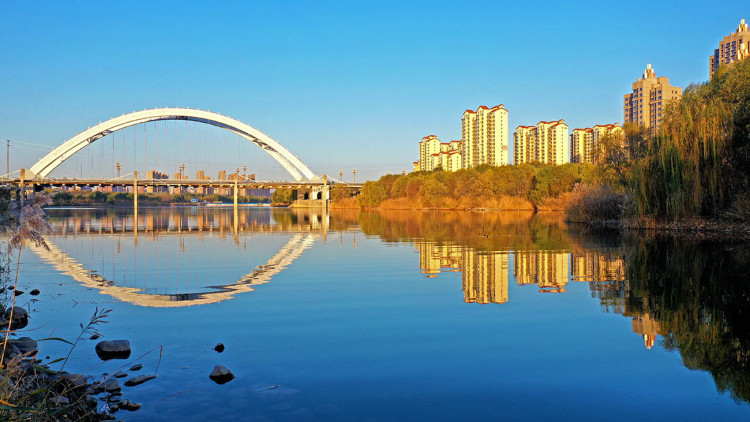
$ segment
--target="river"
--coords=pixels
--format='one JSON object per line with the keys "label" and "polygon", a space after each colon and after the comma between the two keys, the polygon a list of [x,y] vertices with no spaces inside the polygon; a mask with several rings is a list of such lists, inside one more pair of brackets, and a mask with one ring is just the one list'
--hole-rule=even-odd
{"label": "river", "polygon": [[[129,339],[134,350],[129,360],[99,361],[88,335],[75,347],[65,370],[95,375],[128,369],[135,360],[145,366],[138,374],[159,372],[156,379],[135,387],[124,387],[124,397],[144,405],[137,412],[118,411],[117,418],[132,421],[174,420],[257,421],[526,420],[747,420],[750,416],[750,257],[748,244],[636,234],[595,234],[567,224],[556,214],[437,212],[366,212],[240,208],[236,221],[230,208],[176,207],[139,209],[136,231],[131,210],[49,208],[48,249],[30,246],[22,250],[19,289],[41,289],[40,296],[19,295],[18,301],[33,308],[30,327],[35,337],[58,336],[74,341],[96,308],[113,310],[97,328],[106,339]],[[41,357],[65,357],[70,346],[48,340],[40,344]],[[219,386],[207,377],[215,365],[226,365],[237,377]],[[227,347],[222,354],[213,349],[219,341]]]}

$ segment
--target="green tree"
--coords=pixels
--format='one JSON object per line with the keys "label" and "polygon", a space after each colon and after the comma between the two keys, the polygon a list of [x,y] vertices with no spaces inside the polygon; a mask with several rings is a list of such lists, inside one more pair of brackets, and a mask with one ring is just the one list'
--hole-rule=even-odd
{"label": "green tree", "polygon": [[357,204],[363,208],[375,208],[388,198],[385,187],[378,182],[370,181],[365,182],[357,198]]}

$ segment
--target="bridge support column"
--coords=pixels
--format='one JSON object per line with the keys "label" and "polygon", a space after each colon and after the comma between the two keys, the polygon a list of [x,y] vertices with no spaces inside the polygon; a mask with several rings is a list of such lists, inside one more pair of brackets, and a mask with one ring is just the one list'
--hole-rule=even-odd
{"label": "bridge support column", "polygon": [[25,169],[22,168],[20,171],[20,190],[19,188],[20,196],[20,204],[21,208],[23,208],[25,199],[26,192],[25,183]]}
{"label": "bridge support column", "polygon": [[137,246],[138,228],[138,174],[136,170],[134,173],[133,191],[134,195],[134,216],[133,223],[134,237],[135,243]]}

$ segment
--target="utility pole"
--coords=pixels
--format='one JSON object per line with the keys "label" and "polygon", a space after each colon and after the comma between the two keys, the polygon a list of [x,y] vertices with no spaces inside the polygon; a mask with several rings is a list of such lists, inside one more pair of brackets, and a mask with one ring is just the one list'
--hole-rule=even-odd
{"label": "utility pole", "polygon": [[182,163],[179,168],[180,168],[180,179],[182,180],[184,176],[183,173],[186,166],[185,167],[185,163]]}
{"label": "utility pole", "polygon": [[121,163],[118,161],[119,162],[116,162],[117,177],[119,180],[120,176],[121,168]]}
{"label": "utility pole", "polygon": [[6,140],[7,144],[6,155],[6,177],[10,178],[10,173],[9,156],[10,144],[10,140]]}
{"label": "utility pole", "polygon": [[357,172],[356,168],[353,168],[352,172],[353,174],[353,183],[356,183],[356,174]]}

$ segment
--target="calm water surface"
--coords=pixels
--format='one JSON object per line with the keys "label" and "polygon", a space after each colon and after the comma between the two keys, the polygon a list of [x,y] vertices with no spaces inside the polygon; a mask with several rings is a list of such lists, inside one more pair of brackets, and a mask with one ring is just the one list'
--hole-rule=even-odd
{"label": "calm water surface", "polygon": [[[135,421],[169,420],[258,421],[315,420],[387,421],[392,420],[737,420],[750,418],[750,255],[746,244],[587,234],[566,225],[555,215],[443,213],[373,213],[304,211],[266,208],[240,209],[237,221],[230,210],[189,207],[139,209],[137,228],[130,210],[50,209],[49,251],[33,247],[22,250],[21,289],[41,288],[30,326],[40,338],[50,334],[74,340],[96,307],[113,309],[108,323],[99,328],[107,339],[129,339],[145,373],[158,370],[158,379],[125,390],[125,397],[144,404],[136,413],[118,412],[118,418]],[[66,370],[95,374],[113,372],[130,361],[98,362],[92,340],[85,340],[75,350]],[[231,369],[237,377],[226,385],[216,385],[207,376],[217,363]],[[53,359],[68,352],[60,343],[44,342],[40,353]],[[212,349],[220,341],[227,346],[221,355]]]}

